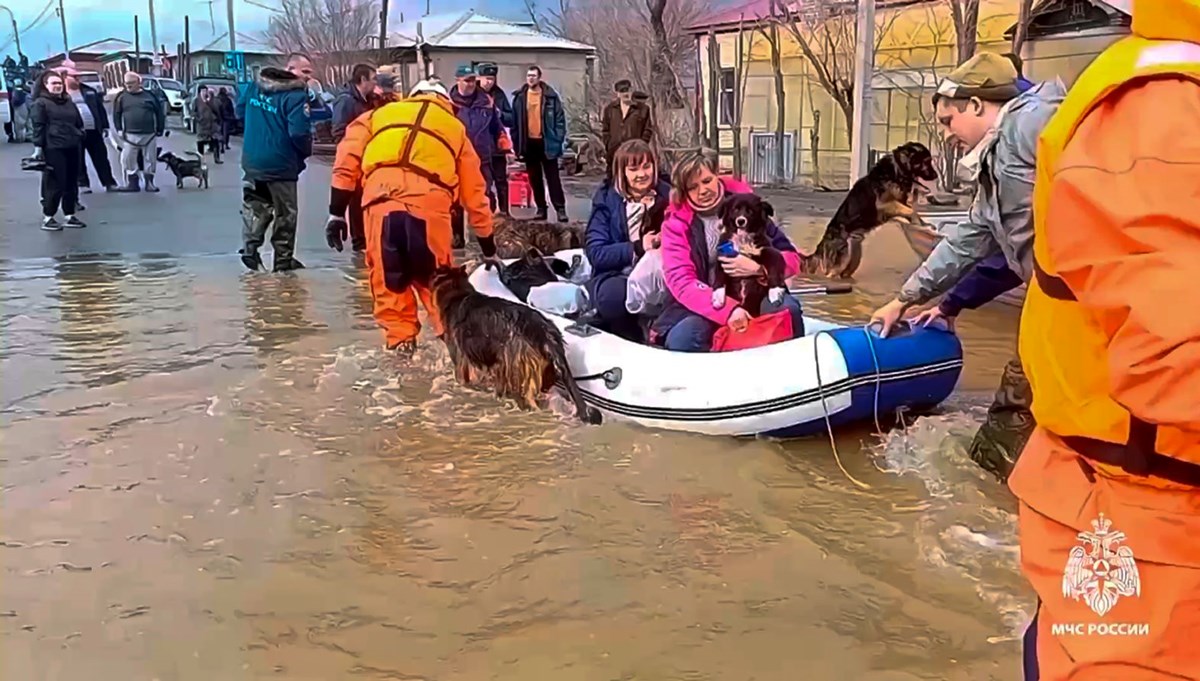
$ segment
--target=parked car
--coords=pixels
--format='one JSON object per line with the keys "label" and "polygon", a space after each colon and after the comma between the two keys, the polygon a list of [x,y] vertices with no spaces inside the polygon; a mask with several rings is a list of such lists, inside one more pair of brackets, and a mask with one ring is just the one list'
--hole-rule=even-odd
{"label": "parked car", "polygon": [[185,91],[184,85],[175,79],[152,76],[143,76],[143,85],[156,94],[161,94],[166,100],[168,104],[167,114],[183,114]]}
{"label": "parked car", "polygon": [[[235,104],[241,92],[241,87],[233,78],[207,77],[194,79],[183,95],[183,117],[185,128],[190,132],[194,132],[191,107],[197,96],[199,86],[203,85],[214,92],[223,88],[228,91]],[[242,124],[241,120],[234,120],[232,134],[242,134]]]}
{"label": "parked car", "polygon": [[3,71],[0,71],[0,120],[5,126],[10,125],[13,119],[10,98],[9,85]]}

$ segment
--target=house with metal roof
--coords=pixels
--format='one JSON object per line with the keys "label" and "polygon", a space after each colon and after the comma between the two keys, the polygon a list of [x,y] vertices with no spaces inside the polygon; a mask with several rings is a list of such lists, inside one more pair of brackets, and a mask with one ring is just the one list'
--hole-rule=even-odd
{"label": "house with metal roof", "polygon": [[76,70],[101,72],[103,68],[102,59],[109,53],[133,50],[134,46],[132,42],[116,38],[107,38],[71,48],[68,53],[59,52],[41,60],[38,64],[43,68],[56,68],[62,66],[67,60],[72,61]]}
{"label": "house with metal roof", "polygon": [[498,68],[497,82],[509,93],[523,85],[527,68],[534,63],[543,70],[543,78],[566,99],[580,101],[592,76],[595,50],[592,46],[541,33],[529,25],[493,18],[468,10],[464,12],[428,15],[402,22],[389,31],[388,46],[404,69],[403,76],[408,86],[429,75],[436,75],[446,82],[452,82],[456,68],[462,64],[495,63]]}

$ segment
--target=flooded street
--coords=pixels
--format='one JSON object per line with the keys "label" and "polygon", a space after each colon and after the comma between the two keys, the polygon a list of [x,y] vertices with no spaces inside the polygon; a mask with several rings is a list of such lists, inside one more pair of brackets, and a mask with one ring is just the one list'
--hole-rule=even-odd
{"label": "flooded street", "polygon": [[[310,269],[288,275],[246,274],[234,255],[211,255],[206,240],[237,248],[236,166],[227,163],[206,201],[223,204],[195,227],[212,233],[160,255],[143,256],[131,219],[122,220],[123,248],[93,247],[104,254],[46,257],[36,234],[0,239],[8,247],[0,264],[0,485],[0,655],[4,679],[241,679],[520,680],[1010,679],[1019,677],[1019,636],[1033,602],[1017,570],[1014,505],[1007,490],[968,461],[965,450],[1014,345],[1017,310],[1002,306],[964,313],[959,325],[968,359],[958,391],[937,415],[907,419],[908,427],[877,436],[870,425],[838,432],[837,449],[848,471],[872,487],[861,491],[838,470],[827,437],[787,442],[724,439],[655,432],[618,423],[584,428],[564,408],[530,414],[453,382],[445,349],[427,335],[415,359],[404,363],[382,349],[363,275],[347,255],[319,250],[329,168],[315,164],[304,179],[300,255]],[[855,294],[805,300],[807,312],[861,324],[917,263],[897,229],[889,226],[870,238]],[[800,246],[809,248],[822,221],[784,213]],[[157,232],[172,229],[187,210],[139,214]],[[107,197],[95,197],[87,239],[98,239]],[[3,230],[34,230],[16,220],[9,204]],[[118,197],[170,206],[170,188],[158,197]]]}

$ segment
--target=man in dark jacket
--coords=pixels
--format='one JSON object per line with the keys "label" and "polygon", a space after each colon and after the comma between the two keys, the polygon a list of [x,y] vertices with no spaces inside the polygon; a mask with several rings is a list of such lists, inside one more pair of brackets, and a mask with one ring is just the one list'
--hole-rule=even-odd
{"label": "man in dark jacket", "polygon": [[[478,87],[477,74],[471,65],[460,65],[456,71],[456,83],[449,93],[458,119],[464,124],[468,138],[480,160],[480,166],[490,203],[493,197],[490,159],[498,147],[498,141],[502,132],[498,110],[492,98]],[[452,244],[454,248],[461,248],[466,244],[462,206],[455,206],[452,216]]]}
{"label": "man in dark jacket", "polygon": [[555,90],[543,82],[541,68],[533,64],[527,71],[525,85],[515,92],[512,105],[514,114],[513,143],[515,155],[524,160],[537,209],[537,220],[548,220],[548,211],[545,193],[547,184],[559,222],[567,222],[566,201],[559,172],[559,159],[563,153],[567,131],[565,110],[561,99]]}
{"label": "man in dark jacket", "polygon": [[[370,98],[375,94],[377,70],[369,64],[360,63],[353,67],[350,81],[342,92],[338,94],[333,103],[331,131],[335,142],[340,142],[344,136],[348,125],[371,108]],[[366,242],[361,189],[354,194],[347,212],[347,221],[352,249],[356,252],[366,251]]]}
{"label": "man in dark jacket", "polygon": [[606,106],[602,114],[602,139],[605,146],[607,165],[607,176],[612,177],[612,160],[617,149],[623,143],[631,139],[640,139],[648,143],[652,141],[654,132],[650,108],[645,104],[634,100],[631,81],[627,80],[619,80],[614,85],[615,99]]}
{"label": "man in dark jacket", "polygon": [[[494,64],[485,63],[478,67],[480,88],[492,98],[498,111],[501,125],[508,130],[514,126],[514,113],[507,94],[497,84],[498,67]],[[509,189],[507,176],[508,150],[497,148],[491,157],[490,164],[495,192],[495,200],[492,205],[493,210],[499,209],[504,214],[509,214]]]}
{"label": "man in dark jacket", "polygon": [[276,272],[303,268],[302,264],[294,257],[296,230],[298,216],[297,181],[312,150],[312,129],[306,79],[293,72],[294,62],[306,58],[301,55],[293,55],[286,70],[270,67],[262,69],[256,81],[250,82],[236,104],[237,115],[244,121],[242,164],[243,170],[243,247],[240,251],[242,261],[249,270],[256,271],[264,267],[258,249],[263,245],[268,227],[272,228],[271,242],[275,253],[273,267]]}
{"label": "man in dark jacket", "polygon": [[101,95],[93,88],[80,82],[77,72],[69,71],[66,80],[66,86],[68,94],[79,111],[84,124],[84,134],[80,150],[80,159],[78,183],[81,193],[90,193],[90,180],[86,166],[85,156],[90,156],[101,184],[109,192],[117,190],[117,183],[114,177],[108,156],[104,135],[109,128],[108,114]]}
{"label": "man in dark jacket", "polygon": [[154,184],[155,166],[157,158],[157,138],[165,133],[165,111],[160,101],[153,93],[143,88],[141,76],[134,72],[127,72],[124,77],[125,90],[116,96],[113,106],[113,134],[120,151],[120,161],[128,184],[119,191],[139,192],[137,163],[140,151],[144,161],[143,173],[146,192],[157,192],[158,188]]}
{"label": "man in dark jacket", "polygon": [[192,105],[192,117],[196,138],[196,150],[202,157],[206,146],[214,155],[214,161],[217,165],[222,163],[220,137],[221,117],[219,105],[211,90],[205,85],[200,85],[197,90],[197,95]]}
{"label": "man in dark jacket", "polygon": [[370,109],[369,99],[375,88],[376,69],[369,64],[359,63],[353,67],[350,81],[341,92],[337,94],[332,107],[332,127],[331,131],[335,142],[340,142],[344,136],[346,128],[351,122]]}

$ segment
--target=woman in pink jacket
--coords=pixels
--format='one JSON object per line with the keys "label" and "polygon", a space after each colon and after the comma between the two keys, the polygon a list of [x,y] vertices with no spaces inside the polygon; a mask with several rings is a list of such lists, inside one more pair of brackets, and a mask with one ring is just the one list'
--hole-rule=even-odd
{"label": "woman in pink jacket", "polygon": [[[751,188],[739,180],[718,177],[714,154],[694,151],[682,157],[672,171],[672,203],[668,208],[662,232],[661,247],[665,280],[675,301],[654,322],[651,339],[669,350],[687,352],[705,352],[710,350],[713,336],[722,325],[741,332],[750,323],[751,313],[730,301],[720,309],[713,308],[711,283],[719,266],[732,277],[758,276],[762,271],[761,265],[742,254],[733,258],[717,258],[717,248],[721,227],[717,209],[727,194],[752,192]],[[782,252],[787,266],[786,275],[791,278],[800,271],[800,258],[795,246],[772,222],[766,231],[773,248]],[[778,304],[765,299],[758,314],[767,314],[784,309],[791,311],[795,338],[804,333],[801,306],[797,300],[786,294]]]}

